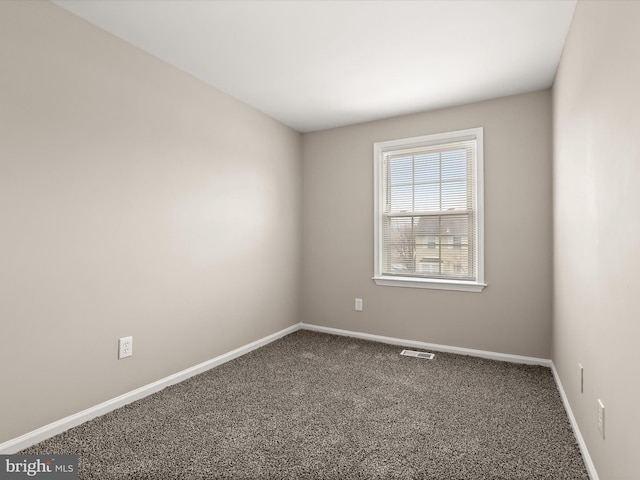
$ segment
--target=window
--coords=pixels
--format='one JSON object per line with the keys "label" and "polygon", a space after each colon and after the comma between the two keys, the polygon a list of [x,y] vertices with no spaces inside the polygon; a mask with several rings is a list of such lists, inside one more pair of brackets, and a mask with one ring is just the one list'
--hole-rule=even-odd
{"label": "window", "polygon": [[483,128],[376,143],[374,147],[375,213],[375,281],[378,285],[444,289],[480,292],[484,288],[483,259]]}

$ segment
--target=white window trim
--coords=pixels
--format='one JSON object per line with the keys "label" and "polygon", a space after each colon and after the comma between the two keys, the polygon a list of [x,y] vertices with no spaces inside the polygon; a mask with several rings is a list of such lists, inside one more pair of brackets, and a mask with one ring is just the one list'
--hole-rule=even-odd
{"label": "white window trim", "polygon": [[[471,129],[381,142],[374,143],[374,280],[376,285],[385,286],[474,292],[479,293],[487,286],[484,279],[484,194],[483,127]],[[477,272],[476,281],[462,281],[446,279],[432,279],[420,277],[408,277],[386,276],[382,274],[382,221],[383,197],[381,177],[382,156],[385,152],[402,148],[416,148],[447,141],[451,142],[475,138],[477,146],[475,168],[474,172],[477,184],[475,191],[476,216],[477,220],[476,242],[475,247],[477,254]]]}

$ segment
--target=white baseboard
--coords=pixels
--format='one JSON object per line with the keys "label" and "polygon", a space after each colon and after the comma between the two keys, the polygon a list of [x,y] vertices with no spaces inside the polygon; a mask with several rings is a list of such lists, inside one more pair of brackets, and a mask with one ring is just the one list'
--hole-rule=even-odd
{"label": "white baseboard", "polygon": [[549,359],[508,354],[450,346],[396,338],[332,328],[302,323],[300,328],[319,332],[368,340],[395,345],[413,347],[423,349],[471,356],[515,363],[538,365],[551,367],[552,363]]}
{"label": "white baseboard", "polygon": [[558,373],[553,363],[551,364],[552,372],[564,406],[568,416],[575,436],[584,460],[590,480],[599,480],[597,472],[589,453],[585,442],[582,436],[578,425],[571,408],[566,394],[563,387]]}
{"label": "white baseboard", "polygon": [[97,405],[49,424],[18,437],[0,444],[0,454],[12,454],[54,436],[82,423],[109,412],[159,391],[171,385],[175,384],[227,362],[281,338],[300,329],[301,324],[296,324],[280,331],[229,352],[139,388]]}
{"label": "white baseboard", "polygon": [[301,328],[307,330],[374,341],[395,345],[408,346],[428,350],[459,354],[503,361],[545,366],[551,368],[554,378],[580,449],[590,480],[599,480],[598,475],[570,406],[555,366],[550,359],[523,356],[456,347],[409,340],[351,331],[302,323]]}
{"label": "white baseboard", "polygon": [[11,454],[47,439],[80,424],[142,398],[234,359],[301,329],[374,341],[389,344],[464,355],[503,361],[546,366],[551,368],[565,408],[585,462],[586,467],[591,480],[599,480],[598,476],[570,406],[554,364],[551,360],[538,358],[456,347],[351,331],[302,323],[299,323],[229,352],[129,392],[90,408],[64,418],[27,433],[19,437],[0,444],[0,454]]}

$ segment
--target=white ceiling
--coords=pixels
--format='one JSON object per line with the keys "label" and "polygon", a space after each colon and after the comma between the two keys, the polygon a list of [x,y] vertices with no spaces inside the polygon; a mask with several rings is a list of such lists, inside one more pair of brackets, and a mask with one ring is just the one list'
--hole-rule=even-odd
{"label": "white ceiling", "polygon": [[301,132],[311,131],[537,90],[551,86],[576,4],[575,0],[433,0],[417,1],[243,0],[52,0],[58,5],[115,35]]}

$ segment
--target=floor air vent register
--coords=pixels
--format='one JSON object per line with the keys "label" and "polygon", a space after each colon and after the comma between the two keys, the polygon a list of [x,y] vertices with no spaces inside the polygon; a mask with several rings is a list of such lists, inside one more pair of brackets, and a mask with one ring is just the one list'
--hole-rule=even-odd
{"label": "floor air vent register", "polygon": [[431,353],[414,351],[410,350],[402,350],[401,355],[420,358],[431,360],[435,357],[435,354]]}

